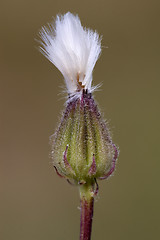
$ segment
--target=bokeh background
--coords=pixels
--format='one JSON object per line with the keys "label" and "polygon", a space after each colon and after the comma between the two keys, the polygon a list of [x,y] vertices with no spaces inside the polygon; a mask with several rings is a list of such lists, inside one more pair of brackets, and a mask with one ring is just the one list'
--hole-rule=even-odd
{"label": "bokeh background", "polygon": [[120,146],[120,156],[114,176],[107,181],[100,181],[100,193],[95,205],[92,240],[141,240],[160,239],[160,179],[159,175],[160,167],[160,148],[159,144],[160,116],[159,106],[160,102],[160,18],[159,13],[160,5],[158,0],[139,1],[117,0],[89,0],[83,1],[67,0],[11,0],[1,0],[0,7],[0,240],[68,240],[79,238],[79,200],[78,189],[69,185],[55,174],[49,156],[50,148],[48,142],[49,137],[54,131],[64,105],[64,100],[60,94],[63,78],[59,71],[43,56],[37,50],[38,44],[35,40],[41,27],[52,20],[52,16],[69,11],[79,14],[83,25],[97,30],[103,36],[102,45],[109,48],[104,48],[101,56],[96,65],[94,73],[94,85],[103,82],[102,89],[94,94],[94,95],[109,122],[110,128],[113,134],[113,140]]}

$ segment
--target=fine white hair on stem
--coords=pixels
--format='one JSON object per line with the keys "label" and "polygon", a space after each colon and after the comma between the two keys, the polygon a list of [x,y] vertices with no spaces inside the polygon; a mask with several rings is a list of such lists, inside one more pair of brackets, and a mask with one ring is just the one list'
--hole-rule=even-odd
{"label": "fine white hair on stem", "polygon": [[92,79],[92,72],[98,58],[101,52],[101,38],[96,31],[93,31],[89,29],[82,27],[79,17],[68,12],[64,15],[58,15],[55,22],[50,24],[46,27],[42,27],[40,32],[41,44],[40,50],[60,71],[63,74],[67,88],[67,90],[70,95],[80,97],[83,89],[87,89],[90,93],[95,89],[91,87]]}

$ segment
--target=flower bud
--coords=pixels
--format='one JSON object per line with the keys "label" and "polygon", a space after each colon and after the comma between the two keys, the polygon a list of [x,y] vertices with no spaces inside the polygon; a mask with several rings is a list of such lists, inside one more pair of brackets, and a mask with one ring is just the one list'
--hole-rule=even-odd
{"label": "flower bud", "polygon": [[89,181],[91,182],[96,178],[100,179],[107,178],[113,171],[115,167],[115,162],[118,155],[118,150],[112,142],[109,131],[91,94],[84,90],[83,91],[81,98],[72,98],[68,103],[60,124],[55,134],[51,136],[52,156],[54,166],[57,172],[60,176],[64,177],[69,180],[73,180],[75,183],[80,184],[85,183]]}

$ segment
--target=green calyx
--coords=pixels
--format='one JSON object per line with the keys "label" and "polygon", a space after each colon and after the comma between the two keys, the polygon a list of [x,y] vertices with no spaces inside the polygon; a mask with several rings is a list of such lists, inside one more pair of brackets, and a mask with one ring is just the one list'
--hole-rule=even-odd
{"label": "green calyx", "polygon": [[112,143],[108,128],[103,120],[95,102],[91,95],[85,92],[83,92],[82,98],[73,99],[68,103],[60,124],[55,134],[51,136],[52,156],[54,166],[58,174],[68,179],[81,184],[88,182],[92,182],[92,180],[98,178],[102,179],[107,177],[113,172],[118,152],[116,148]]}

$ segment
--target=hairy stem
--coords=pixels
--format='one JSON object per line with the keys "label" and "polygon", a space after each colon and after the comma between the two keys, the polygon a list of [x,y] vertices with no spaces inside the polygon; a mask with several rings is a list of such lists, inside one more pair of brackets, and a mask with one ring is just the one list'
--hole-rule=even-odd
{"label": "hairy stem", "polygon": [[80,186],[80,205],[81,211],[80,228],[80,240],[90,240],[91,238],[92,223],[93,213],[94,198],[93,193],[93,187],[90,183],[89,185],[86,184]]}

